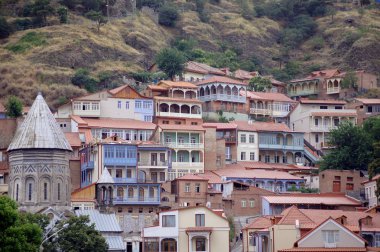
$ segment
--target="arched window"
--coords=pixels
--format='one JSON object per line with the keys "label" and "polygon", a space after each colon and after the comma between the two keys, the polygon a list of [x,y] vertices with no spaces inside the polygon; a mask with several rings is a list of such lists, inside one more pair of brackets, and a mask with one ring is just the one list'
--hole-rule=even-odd
{"label": "arched window", "polygon": [[34,196],[32,196],[36,194],[33,194],[33,192],[35,183],[34,179],[31,177],[30,177],[26,179],[25,184],[25,200],[28,201],[34,201]]}
{"label": "arched window", "polygon": [[124,194],[124,189],[120,187],[117,189],[117,197],[119,198],[123,198]]}
{"label": "arched window", "polygon": [[60,201],[61,199],[61,195],[60,188],[61,190],[60,186],[61,187],[60,185],[62,184],[58,183],[57,186],[57,200]]}
{"label": "arched window", "polygon": [[129,198],[133,198],[134,194],[134,192],[133,188],[129,187],[131,188],[128,188],[128,196]]}
{"label": "arched window", "polygon": [[43,185],[43,199],[46,200],[48,199],[48,184],[45,182]]}
{"label": "arched window", "polygon": [[144,188],[140,187],[139,190],[139,201],[144,201],[144,197],[145,191],[144,193]]}
{"label": "arched window", "polygon": [[19,184],[16,184],[16,198],[15,196],[17,202],[19,199]]}

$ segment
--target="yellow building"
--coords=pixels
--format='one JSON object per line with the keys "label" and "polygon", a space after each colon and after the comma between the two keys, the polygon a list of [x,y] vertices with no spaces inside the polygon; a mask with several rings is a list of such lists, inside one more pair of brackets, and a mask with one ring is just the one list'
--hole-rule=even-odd
{"label": "yellow building", "polygon": [[142,233],[144,250],[146,252],[179,252],[198,251],[207,252],[212,251],[223,252],[227,252],[230,250],[229,245],[229,225],[226,218],[206,207],[190,207],[181,209],[167,211],[159,213],[159,225],[151,227],[145,228]]}

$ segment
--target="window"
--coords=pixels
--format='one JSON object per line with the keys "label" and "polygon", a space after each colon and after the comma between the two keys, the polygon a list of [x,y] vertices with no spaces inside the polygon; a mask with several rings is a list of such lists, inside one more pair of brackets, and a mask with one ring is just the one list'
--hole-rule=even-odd
{"label": "window", "polygon": [[195,214],[195,223],[197,227],[201,226],[205,226],[205,214]]}
{"label": "window", "polygon": [[201,184],[197,183],[195,185],[195,192],[198,193],[200,192],[200,185]]}
{"label": "window", "polygon": [[141,105],[141,101],[135,101],[135,108],[137,109],[141,109],[142,103]]}
{"label": "window", "polygon": [[241,160],[246,160],[246,153],[245,152],[241,152]]}
{"label": "window", "polygon": [[163,215],[162,218],[162,227],[175,227],[175,215]]}
{"label": "window", "polygon": [[372,113],[373,111],[372,106],[368,106],[367,109],[367,113]]}
{"label": "window", "polygon": [[18,201],[19,197],[19,184],[17,184],[16,187],[16,201]]}
{"label": "window", "polygon": [[250,160],[255,160],[255,153],[254,152],[250,152]]}
{"label": "window", "polygon": [[47,200],[47,183],[44,183],[44,200]]}
{"label": "window", "polygon": [[190,192],[190,183],[186,183],[185,186],[185,192]]}
{"label": "window", "polygon": [[137,154],[136,149],[130,149],[128,150],[127,151],[127,158],[136,158],[137,156]]}
{"label": "window", "polygon": [[352,190],[350,191],[354,190],[354,184],[352,183],[346,183],[346,190]]}
{"label": "window", "polygon": [[132,169],[127,169],[127,178],[131,178],[132,176]]}
{"label": "window", "polygon": [[270,156],[269,155],[265,155],[265,162],[268,163],[270,162]]}
{"label": "window", "polygon": [[183,144],[184,142],[184,137],[179,137],[178,139],[178,143]]}
{"label": "window", "polygon": [[118,106],[117,104],[118,109],[121,109],[121,101],[118,101]]}
{"label": "window", "polygon": [[160,153],[160,162],[165,162],[165,153]]}
{"label": "window", "polygon": [[317,128],[318,124],[318,119],[315,119],[315,125]]}
{"label": "window", "polygon": [[128,213],[133,213],[133,208],[128,208]]}
{"label": "window", "polygon": [[341,106],[335,106],[335,109],[338,110],[342,110],[344,108]]}
{"label": "window", "polygon": [[144,109],[148,109],[152,108],[152,102],[150,101],[143,101],[143,107]]}
{"label": "window", "polygon": [[160,181],[165,181],[165,172],[160,172]]}
{"label": "window", "polygon": [[169,136],[167,136],[165,141],[167,142],[165,143],[171,143],[171,137]]}
{"label": "window", "polygon": [[339,231],[335,230],[325,230],[327,231],[322,231],[323,233],[325,243],[335,243],[339,241]]}
{"label": "window", "polygon": [[28,186],[28,200],[31,201],[32,199],[32,183],[29,183]]}
{"label": "window", "polygon": [[249,143],[254,143],[254,135],[249,135]]}
{"label": "window", "polygon": [[242,208],[246,208],[246,200],[242,199],[244,200],[241,200],[241,206]]}
{"label": "window", "polygon": [[353,177],[347,177],[347,181],[349,182],[353,182]]}
{"label": "window", "polygon": [[148,122],[152,122],[152,116],[148,115],[144,115],[144,121]]}
{"label": "window", "polygon": [[129,101],[126,101],[126,105],[125,108],[128,109],[129,109]]}
{"label": "window", "polygon": [[58,202],[60,199],[61,194],[60,191],[60,183],[58,183],[57,186],[57,196]]}
{"label": "window", "polygon": [[184,159],[184,155],[183,154],[179,154],[178,158],[178,162],[185,162]]}
{"label": "window", "polygon": [[206,239],[204,238],[196,238],[195,243],[196,241],[196,251],[206,251]]}
{"label": "window", "polygon": [[193,135],[191,138],[191,143],[194,144],[196,143],[196,139]]}
{"label": "window", "polygon": [[116,178],[121,178],[122,176],[122,169],[116,169]]}
{"label": "window", "polygon": [[246,134],[241,134],[241,143],[246,143]]}
{"label": "window", "polygon": [[82,110],[90,110],[90,103],[88,102],[84,102],[82,105]]}
{"label": "window", "polygon": [[328,106],[320,106],[320,109],[328,109]]}
{"label": "window", "polygon": [[198,122],[191,122],[191,125],[198,125]]}
{"label": "window", "polygon": [[116,158],[125,158],[125,152],[123,147],[116,147]]}
{"label": "window", "polygon": [[139,213],[143,213],[143,208],[139,208]]}
{"label": "window", "polygon": [[169,121],[165,120],[161,123],[165,124],[169,124]]}
{"label": "window", "polygon": [[336,180],[340,181],[341,179],[341,177],[339,176],[334,176],[334,180]]}
{"label": "window", "polygon": [[318,143],[319,143],[319,135],[317,133],[315,136],[315,142]]}
{"label": "window", "polygon": [[250,208],[254,208],[255,206],[255,200],[254,199],[250,199],[249,204],[250,204]]}
{"label": "window", "polygon": [[380,235],[377,234],[375,237],[375,247],[380,247]]}
{"label": "window", "polygon": [[113,147],[109,146],[106,146],[104,152],[105,158],[113,158],[114,156],[114,154]]}
{"label": "window", "polygon": [[176,126],[177,125],[180,125],[181,123],[181,121],[175,121]]}

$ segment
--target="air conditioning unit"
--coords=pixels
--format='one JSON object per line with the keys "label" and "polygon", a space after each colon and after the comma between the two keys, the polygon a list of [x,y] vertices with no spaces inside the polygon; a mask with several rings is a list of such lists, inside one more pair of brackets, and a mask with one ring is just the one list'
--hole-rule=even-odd
{"label": "air conditioning unit", "polygon": [[186,203],[185,201],[183,204],[184,207],[187,207],[188,205],[187,201]]}
{"label": "air conditioning unit", "polygon": [[336,243],[325,243],[325,248],[336,248]]}

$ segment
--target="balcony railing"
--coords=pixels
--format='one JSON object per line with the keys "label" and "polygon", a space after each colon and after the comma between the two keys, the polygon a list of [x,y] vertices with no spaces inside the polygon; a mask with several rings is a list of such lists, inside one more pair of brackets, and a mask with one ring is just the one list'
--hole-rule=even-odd
{"label": "balcony railing", "polygon": [[159,161],[151,162],[145,161],[147,162],[140,161],[142,162],[138,162],[138,166],[141,167],[168,167],[168,161]]}
{"label": "balcony railing", "polygon": [[328,87],[327,90],[327,94],[339,93],[340,91],[340,87]]}
{"label": "balcony railing", "polygon": [[259,143],[259,148],[265,149],[282,150],[289,150],[300,151],[304,149],[304,146],[302,145],[295,145],[277,144],[273,144]]}
{"label": "balcony railing", "polygon": [[250,108],[250,114],[255,114],[268,115],[272,115],[272,110],[270,109],[253,108]]}
{"label": "balcony railing", "polygon": [[236,141],[236,137],[234,136],[223,136],[225,137],[221,137],[220,139],[224,139],[226,143],[235,143]]}
{"label": "balcony railing", "polygon": [[337,129],[338,127],[338,126],[322,125],[315,126],[315,125],[311,127],[311,131],[324,132],[328,132],[334,129]]}
{"label": "balcony railing", "polygon": [[246,101],[246,97],[244,96],[233,95],[223,94],[210,94],[212,95],[208,95],[200,96],[199,99],[200,100],[204,102],[209,101],[216,100],[232,102],[245,103]]}
{"label": "balcony railing", "polygon": [[170,112],[157,112],[157,116],[170,117],[187,118],[196,118],[200,119],[202,118],[202,114],[201,113],[199,114],[182,113]]}
{"label": "balcony railing", "polygon": [[186,168],[184,169],[188,168],[203,169],[204,167],[204,163],[202,162],[172,162],[172,164],[173,168],[177,169]]}
{"label": "balcony railing", "polygon": [[113,204],[116,205],[129,204],[148,205],[150,204],[155,205],[160,204],[160,198],[158,197],[116,197],[114,198],[113,199]]}
{"label": "balcony railing", "polygon": [[114,177],[113,179],[115,183],[137,183],[138,181],[138,179],[136,178],[116,178]]}
{"label": "balcony railing", "polygon": [[94,161],[90,161],[88,162],[83,163],[81,164],[81,168],[82,172],[84,170],[90,169],[94,169]]}
{"label": "balcony railing", "polygon": [[100,109],[96,110],[80,110],[74,109],[73,112],[74,115],[89,117],[99,117],[101,113],[100,114]]}
{"label": "balcony railing", "polygon": [[132,166],[136,165],[137,161],[137,158],[104,158],[104,164],[107,165],[119,165],[123,166],[128,165]]}
{"label": "balcony railing", "polygon": [[180,143],[170,142],[168,143],[167,141],[166,146],[167,146],[171,148],[187,148],[198,149],[202,149],[204,148],[204,144],[202,143]]}
{"label": "balcony railing", "polygon": [[303,89],[305,90],[294,91],[296,92],[292,91],[288,91],[289,96],[296,96],[309,95],[318,94],[318,90],[310,89]]}

